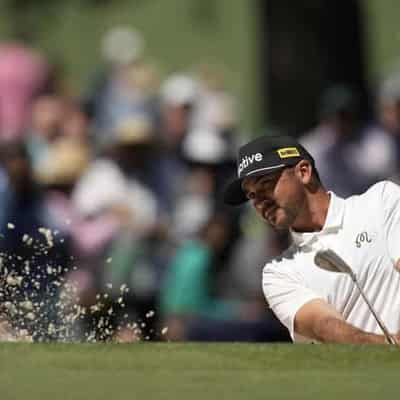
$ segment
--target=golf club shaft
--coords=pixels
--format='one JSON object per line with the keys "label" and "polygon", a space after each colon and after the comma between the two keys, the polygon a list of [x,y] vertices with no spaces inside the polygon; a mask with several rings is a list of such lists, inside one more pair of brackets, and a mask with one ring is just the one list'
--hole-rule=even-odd
{"label": "golf club shaft", "polygon": [[382,320],[379,318],[372,305],[367,298],[364,292],[360,286],[357,280],[354,277],[353,281],[371,312],[373,315],[376,321],[380,327],[383,332],[385,337],[389,344],[392,344],[397,345],[397,343],[393,336],[391,335]]}

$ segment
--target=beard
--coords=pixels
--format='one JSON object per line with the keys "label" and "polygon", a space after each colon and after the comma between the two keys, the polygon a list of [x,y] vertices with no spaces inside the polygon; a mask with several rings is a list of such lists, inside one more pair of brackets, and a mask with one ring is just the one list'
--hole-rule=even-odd
{"label": "beard", "polygon": [[295,202],[292,204],[285,204],[285,205],[275,202],[267,206],[262,210],[261,215],[262,219],[271,226],[274,230],[281,231],[287,231],[295,222],[299,214],[300,210],[299,206],[302,202]]}

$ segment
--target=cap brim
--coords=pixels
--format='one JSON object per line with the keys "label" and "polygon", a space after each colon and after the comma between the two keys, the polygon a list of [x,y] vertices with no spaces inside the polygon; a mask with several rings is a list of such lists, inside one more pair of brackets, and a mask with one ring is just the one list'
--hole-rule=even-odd
{"label": "cap brim", "polygon": [[[236,206],[240,205],[248,201],[248,199],[245,193],[242,188],[242,183],[245,178],[250,176],[246,176],[244,177],[238,178],[226,186],[224,193],[224,198],[223,196],[224,203],[229,205]],[[255,173],[251,174],[251,177],[261,176],[264,175],[269,175],[265,171],[255,172]],[[275,172],[286,167],[286,165],[269,172]]]}

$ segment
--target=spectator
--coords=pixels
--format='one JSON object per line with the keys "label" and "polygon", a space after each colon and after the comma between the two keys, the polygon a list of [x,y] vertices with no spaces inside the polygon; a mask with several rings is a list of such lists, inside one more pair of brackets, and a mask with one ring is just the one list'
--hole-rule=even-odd
{"label": "spectator", "polygon": [[400,161],[400,78],[395,76],[387,79],[382,85],[378,94],[377,111],[377,120],[368,126],[364,132],[358,151],[354,153],[354,161],[358,168],[366,177],[369,186],[380,180],[390,178],[399,181]]}
{"label": "spectator", "polygon": [[[84,173],[78,180],[72,191],[72,208],[76,216],[72,220],[75,226],[80,252],[79,269],[70,275],[70,280],[77,283],[82,305],[91,306],[96,304],[98,295],[103,293],[107,284],[114,284],[120,297],[119,287],[123,284],[133,291],[136,287],[131,286],[130,271],[134,270],[134,250],[140,242],[157,230],[158,216],[157,200],[151,189],[139,180],[135,174],[147,157],[147,147],[152,145],[153,139],[149,124],[145,119],[139,118],[122,122],[114,135],[110,137],[110,142],[105,145],[100,156],[92,162]],[[127,274],[119,272],[127,267]],[[121,275],[124,281],[117,281]],[[106,261],[115,258],[112,263]],[[131,304],[127,303],[129,309]]]}
{"label": "spectator", "polygon": [[140,33],[129,27],[123,26],[118,26],[113,28],[104,36],[102,44],[102,52],[104,65],[101,65],[101,71],[97,74],[94,85],[90,89],[84,100],[87,109],[94,121],[94,140],[100,144],[108,138],[114,131],[120,120],[130,118],[133,114],[146,114],[152,123],[156,124],[158,120],[158,105],[155,93],[158,86],[158,81],[156,68],[143,60],[144,41]]}
{"label": "spectator", "polygon": [[330,88],[325,91],[322,96],[320,108],[320,122],[312,131],[304,135],[299,141],[314,155],[316,164],[321,177],[327,188],[340,195],[345,196],[362,191],[366,186],[365,178],[354,162],[354,155],[358,150],[361,129],[359,117],[358,102],[356,95],[352,90],[344,86],[338,85]]}
{"label": "spectator", "polygon": [[13,141],[22,138],[26,128],[29,123],[30,107],[35,96],[39,94],[45,87],[49,72],[49,67],[40,53],[28,48],[21,44],[17,43],[3,43],[0,47],[0,141]]}
{"label": "spectator", "polygon": [[239,313],[237,304],[214,297],[212,285],[215,265],[214,263],[219,253],[225,246],[228,230],[224,220],[218,217],[213,217],[205,226],[198,238],[185,242],[178,251],[167,272],[161,298],[161,308],[165,319],[164,323],[168,326],[171,339],[184,339],[191,319],[203,317],[214,319],[232,319],[237,317]]}
{"label": "spectator", "polygon": [[220,257],[223,253],[229,239],[229,221],[221,215],[213,215],[205,225],[197,238],[185,242],[178,250],[167,272],[161,295],[161,309],[164,319],[163,324],[168,327],[168,336],[169,340],[247,341],[288,340],[288,335],[270,314],[266,316],[255,303],[241,303],[232,300],[220,298],[215,295],[217,271],[220,265]]}
{"label": "spectator", "polygon": [[97,221],[88,220],[78,213],[72,200],[72,194],[76,184],[80,178],[85,172],[89,165],[90,159],[90,149],[81,142],[75,139],[69,137],[60,139],[51,146],[46,162],[42,163],[42,169],[37,172],[36,176],[38,181],[45,191],[45,205],[55,220],[62,231],[67,235],[71,237],[74,257],[77,262],[82,261],[82,258],[94,253],[104,245],[110,232],[114,232],[113,228],[116,224],[112,218],[107,218],[103,221],[95,220]]}
{"label": "spectator", "polygon": [[[79,212],[88,217],[94,217],[110,211],[119,215],[122,222],[128,223],[137,230],[138,236],[152,228],[156,221],[157,211],[157,200],[150,188],[144,183],[138,179],[143,163],[147,161],[148,155],[148,149],[154,142],[150,125],[145,118],[138,117],[123,121],[115,131],[115,138],[110,138],[109,143],[105,144],[103,154],[92,163],[87,171],[77,184],[73,194],[73,198]],[[108,190],[104,191],[105,186]]]}
{"label": "spectator", "polygon": [[79,102],[73,100],[66,102],[64,115],[60,126],[61,132],[61,137],[66,137],[75,139],[84,143],[89,141],[90,137],[91,121],[89,116]]}
{"label": "spectator", "polygon": [[[56,307],[60,277],[69,266],[69,247],[65,238],[56,237],[54,233],[59,228],[45,207],[43,193],[34,181],[28,153],[22,143],[11,143],[3,148],[1,160],[8,177],[8,184],[5,191],[1,193],[2,211],[0,217],[0,249],[3,260],[7,263],[1,273],[8,275],[2,279],[7,283],[7,277],[18,277],[23,280],[19,286],[11,285],[0,288],[5,298],[12,306],[12,323],[19,329],[27,329],[36,340],[43,340],[54,338],[53,334],[48,332],[49,323],[56,325],[57,321]],[[18,307],[21,302],[28,302],[36,305],[33,311],[34,318],[30,318],[28,312],[18,312]]]}
{"label": "spectator", "polygon": [[57,95],[45,95],[37,98],[32,105],[32,110],[31,123],[28,129],[26,141],[29,154],[32,160],[34,170],[38,171],[42,169],[41,164],[47,158],[50,146],[60,137],[62,133],[61,129],[65,110],[65,104],[64,99]]}
{"label": "spectator", "polygon": [[203,65],[199,70],[199,77],[197,99],[196,107],[194,111],[191,124],[191,128],[198,130],[210,130],[220,132],[232,131],[236,129],[238,124],[235,97],[226,89],[223,77],[224,73],[221,69],[211,65]]}
{"label": "spectator", "polygon": [[163,171],[164,181],[168,182],[169,187],[165,197],[165,202],[170,212],[172,212],[181,195],[182,187],[184,187],[187,174],[189,172],[187,163],[184,156],[182,146],[186,136],[190,128],[192,113],[196,103],[197,93],[197,84],[195,80],[189,76],[184,74],[175,74],[166,79],[161,86],[160,92],[161,100],[161,111],[160,134],[162,144],[160,161],[161,171]]}
{"label": "spectator", "polygon": [[288,231],[276,232],[255,218],[247,207],[240,219],[240,226],[243,234],[239,238],[234,247],[228,261],[228,267],[222,277],[223,281],[229,280],[230,284],[224,286],[224,291],[225,295],[233,297],[238,300],[260,300],[264,303],[265,302],[259,281],[265,262],[280,254],[284,250],[288,247],[289,243],[288,235]]}
{"label": "spectator", "polygon": [[182,154],[186,163],[187,172],[185,177],[181,183],[181,191],[179,196],[175,202],[175,206],[172,214],[173,230],[176,238],[179,242],[185,238],[191,238],[206,222],[211,216],[216,206],[218,185],[217,175],[219,170],[228,162],[233,158],[233,150],[223,135],[216,131],[206,130],[193,130],[186,135],[182,143]]}

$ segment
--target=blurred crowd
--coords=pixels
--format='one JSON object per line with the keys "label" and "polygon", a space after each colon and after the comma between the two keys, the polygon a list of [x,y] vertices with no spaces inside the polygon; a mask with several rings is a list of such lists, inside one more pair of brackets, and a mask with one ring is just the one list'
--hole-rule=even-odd
{"label": "blurred crowd", "polygon": [[[203,66],[195,72],[176,72],[161,80],[155,65],[145,60],[143,38],[130,28],[118,27],[107,33],[102,42],[102,59],[90,82],[76,98],[65,94],[52,67],[43,55],[19,43],[4,43],[0,48],[0,309],[16,328],[38,340],[58,340],[57,332],[63,331],[63,340],[84,340],[88,339],[129,341],[138,340],[279,340],[288,336],[264,305],[259,280],[265,250],[264,235],[248,242],[243,240],[241,210],[229,210],[220,200],[224,184],[234,172],[238,123],[235,99],[225,86],[222,76],[211,66]],[[76,311],[65,318],[60,316],[72,304]],[[66,323],[71,325],[67,332],[59,326]],[[250,265],[260,266],[253,270]]]}
{"label": "blurred crowd", "polygon": [[399,183],[400,175],[400,74],[389,77],[382,83],[375,96],[375,110],[372,118],[363,118],[360,109],[360,100],[356,91],[350,87],[336,85],[328,88],[321,96],[319,114],[319,122],[316,127],[302,136],[300,140],[313,156],[325,187],[344,197],[360,193],[376,182],[385,179],[390,179]]}
{"label": "blurred crowd", "polygon": [[[225,184],[235,173],[235,155],[240,134],[236,100],[226,87],[222,76],[211,67],[204,67],[195,72],[178,71],[161,80],[155,65],[146,61],[143,37],[131,29],[120,27],[109,32],[102,41],[102,59],[91,81],[78,97],[67,95],[60,89],[55,72],[44,56],[20,43],[3,43],[0,50],[0,311],[40,340],[57,339],[57,325],[64,323],[59,316],[60,300],[66,297],[66,287],[74,287],[67,297],[78,311],[73,319],[73,329],[65,336],[66,340],[86,340],[93,327],[104,326],[104,315],[108,315],[107,329],[93,335],[99,340],[133,341],[138,340],[286,341],[290,338],[265,304],[261,288],[261,272],[264,264],[288,246],[287,234],[274,232],[255,218],[248,208],[232,209],[222,204],[221,195]],[[400,170],[400,80],[389,78],[377,95],[376,117],[373,122],[361,120],[357,93],[345,86],[332,86],[321,96],[318,126],[302,136],[301,141],[315,157],[322,180],[327,188],[343,196],[361,192],[377,180],[396,177]],[[35,314],[10,310],[15,298],[28,309],[31,301],[43,311]],[[17,285],[20,275],[26,281],[16,293],[7,286]]]}

